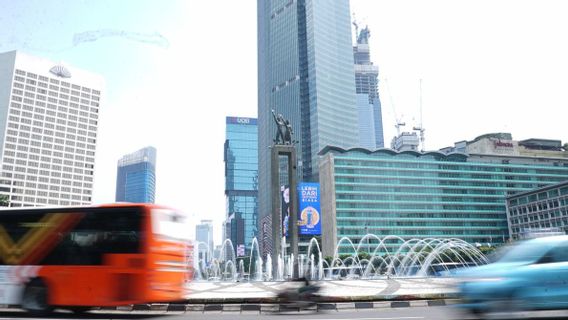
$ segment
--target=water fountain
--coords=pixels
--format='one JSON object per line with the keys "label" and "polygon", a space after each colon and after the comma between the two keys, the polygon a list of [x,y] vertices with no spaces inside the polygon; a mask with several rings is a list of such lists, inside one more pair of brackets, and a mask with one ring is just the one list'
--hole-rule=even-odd
{"label": "water fountain", "polygon": [[[223,242],[220,258],[207,261],[200,259],[193,259],[196,280],[237,281],[247,280],[246,271],[250,281],[281,281],[290,279],[293,268],[294,259],[298,259],[298,267],[300,275],[314,280],[324,280],[342,278],[376,279],[394,277],[427,277],[446,272],[450,272],[452,268],[477,266],[488,263],[487,258],[474,246],[462,240],[454,238],[445,239],[431,238],[406,240],[397,236],[388,236],[381,238],[372,234],[367,234],[356,244],[347,237],[340,238],[334,250],[334,256],[329,260],[324,259],[318,242],[314,237],[308,244],[307,252],[296,257],[292,254],[286,256],[286,251],[282,249],[283,255],[278,255],[277,269],[273,271],[272,258],[269,254],[264,261],[260,253],[258,240],[254,237],[248,259],[248,270],[245,270],[245,258],[237,260],[233,244],[229,238]],[[196,248],[207,244],[197,243]],[[365,253],[365,258],[360,258],[360,253]]]}

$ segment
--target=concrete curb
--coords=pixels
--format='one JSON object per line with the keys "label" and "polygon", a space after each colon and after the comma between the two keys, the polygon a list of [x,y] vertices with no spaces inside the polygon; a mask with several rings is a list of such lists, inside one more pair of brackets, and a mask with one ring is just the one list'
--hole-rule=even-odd
{"label": "concrete curb", "polygon": [[[363,302],[402,301],[429,300],[435,300],[454,299],[458,298],[457,293],[429,293],[425,294],[403,295],[381,295],[359,296],[344,297],[334,296],[320,296],[320,303],[337,303],[350,302],[354,303]],[[185,304],[277,304],[278,302],[277,297],[266,297],[262,298],[258,297],[250,298],[209,298],[205,299],[199,298],[194,298],[185,300]]]}
{"label": "concrete curb", "polygon": [[[199,304],[191,303],[151,304],[128,305],[126,306],[95,308],[93,311],[97,313],[136,313],[140,314],[147,313],[192,313],[196,312],[201,313],[244,313],[242,312],[257,313],[295,312],[311,310],[316,312],[323,311],[362,310],[376,309],[395,308],[424,307],[434,307],[450,305],[458,303],[457,299],[431,299],[429,300],[405,300],[383,301],[332,302],[324,302],[318,303],[312,307],[300,310],[296,307],[288,307],[284,305],[273,303],[258,303],[254,304],[230,303],[201,303]],[[13,311],[13,308],[7,308],[2,311]]]}
{"label": "concrete curb", "polygon": [[[425,307],[433,307],[444,306],[457,303],[450,299],[442,299],[438,300],[384,301],[348,302],[328,303],[330,302],[318,303],[315,306],[300,310],[296,306],[288,307],[284,305],[271,303],[267,304],[186,304],[187,305],[179,304],[171,305],[166,308],[168,312],[192,312],[207,313],[211,312],[216,313],[241,313],[245,312],[254,313],[296,312],[303,311],[330,311],[375,309],[398,308]],[[136,305],[131,310],[141,310]]]}

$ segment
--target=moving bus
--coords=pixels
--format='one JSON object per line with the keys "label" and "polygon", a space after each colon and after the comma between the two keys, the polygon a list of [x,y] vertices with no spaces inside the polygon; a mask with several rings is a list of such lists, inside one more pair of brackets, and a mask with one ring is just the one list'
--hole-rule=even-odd
{"label": "moving bus", "polygon": [[155,302],[165,302],[181,300],[184,295],[184,282],[192,278],[192,264],[187,259],[192,256],[192,248],[187,239],[187,229],[183,215],[168,208],[146,204],[113,204],[109,205],[82,207],[9,209],[0,211],[0,305],[19,305],[32,313],[45,314],[55,307],[66,308],[79,312],[87,310],[93,306],[111,306]]}

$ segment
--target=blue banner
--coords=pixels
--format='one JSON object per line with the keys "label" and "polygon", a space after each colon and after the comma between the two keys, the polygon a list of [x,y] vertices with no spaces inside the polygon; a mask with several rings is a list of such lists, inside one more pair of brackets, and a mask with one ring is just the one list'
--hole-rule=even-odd
{"label": "blue banner", "polygon": [[319,183],[303,183],[298,184],[299,211],[298,216],[299,235],[321,235],[321,220],[320,197],[320,187]]}

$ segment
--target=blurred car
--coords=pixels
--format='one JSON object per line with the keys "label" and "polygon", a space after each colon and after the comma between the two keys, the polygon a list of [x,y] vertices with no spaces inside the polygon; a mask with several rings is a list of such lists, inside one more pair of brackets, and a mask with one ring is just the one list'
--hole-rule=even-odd
{"label": "blurred car", "polygon": [[562,309],[568,308],[568,236],[564,235],[533,239],[521,242],[507,250],[500,259],[493,263],[478,267],[462,270],[458,275],[462,277],[459,287],[459,291],[462,301],[457,307],[479,315],[502,311],[508,312],[526,310]]}

